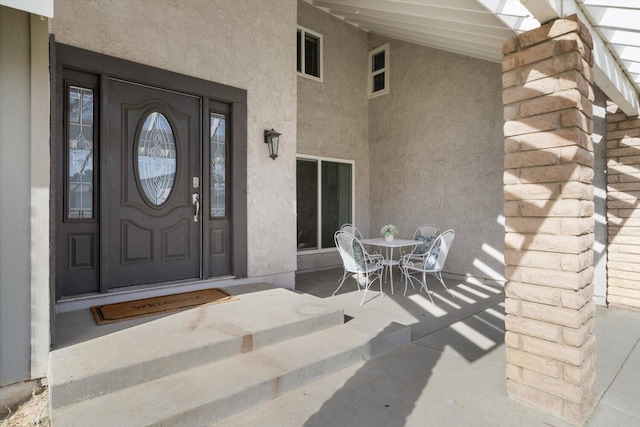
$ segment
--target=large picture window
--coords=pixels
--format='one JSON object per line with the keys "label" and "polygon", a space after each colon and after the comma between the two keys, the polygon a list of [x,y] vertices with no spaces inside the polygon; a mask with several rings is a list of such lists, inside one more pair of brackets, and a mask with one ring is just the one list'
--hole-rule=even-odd
{"label": "large picture window", "polygon": [[353,223],[353,189],[354,185],[353,172],[353,162],[321,158],[305,158],[299,157],[297,161],[297,243],[299,251],[328,249],[335,248],[333,236],[343,223]]}

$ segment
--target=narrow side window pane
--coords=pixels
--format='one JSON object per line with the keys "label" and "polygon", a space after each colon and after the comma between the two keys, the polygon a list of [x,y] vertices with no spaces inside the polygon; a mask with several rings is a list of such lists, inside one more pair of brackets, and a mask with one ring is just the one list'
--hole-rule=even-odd
{"label": "narrow side window pane", "polygon": [[317,162],[308,160],[297,160],[296,180],[297,198],[297,246],[299,250],[317,249],[318,206],[317,205],[318,195]]}
{"label": "narrow side window pane", "polygon": [[210,113],[210,154],[210,217],[226,217],[226,117],[220,114]]}
{"label": "narrow side window pane", "polygon": [[385,51],[383,50],[373,56],[372,65],[372,70],[370,71],[374,72],[382,69],[385,68]]}
{"label": "narrow side window pane", "polygon": [[380,73],[378,74],[373,76],[373,92],[376,92],[384,89],[385,81],[385,77],[384,73]]}
{"label": "narrow side window pane", "polygon": [[298,72],[302,72],[302,34],[300,30],[297,30],[297,70]]}
{"label": "narrow side window pane", "polygon": [[320,77],[320,39],[317,37],[307,33],[305,33],[305,73],[316,77]]}
{"label": "narrow side window pane", "polygon": [[68,108],[66,117],[68,134],[68,180],[67,184],[68,206],[68,219],[79,219],[94,218],[94,143],[93,139],[94,131],[93,119],[94,115],[94,90],[75,86],[70,86],[68,90]]}
{"label": "narrow side window pane", "polygon": [[323,161],[322,166],[321,180],[322,184],[322,211],[321,215],[322,221],[321,227],[322,233],[322,248],[330,248],[334,246],[334,242],[333,238],[335,231],[339,229],[342,224],[351,222],[352,216],[352,189],[351,164]]}

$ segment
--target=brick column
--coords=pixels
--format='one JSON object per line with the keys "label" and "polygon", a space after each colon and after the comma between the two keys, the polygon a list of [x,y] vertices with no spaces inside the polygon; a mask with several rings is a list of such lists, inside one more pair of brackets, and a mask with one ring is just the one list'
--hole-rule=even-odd
{"label": "brick column", "polygon": [[607,293],[607,302],[612,305],[635,309],[640,309],[640,205],[638,201],[640,196],[640,120],[638,116],[628,117],[614,104],[610,102],[607,107],[607,170],[608,174],[607,203],[608,230],[609,238],[607,269],[608,282]]}
{"label": "brick column", "polygon": [[551,413],[577,426],[584,421],[595,406],[595,338],[593,331],[595,308],[593,300],[593,185],[592,106],[593,98],[591,66],[592,38],[576,17],[572,16],[549,23],[539,28],[505,41],[503,45],[503,87],[505,150],[504,184],[506,307],[507,391],[510,397]]}

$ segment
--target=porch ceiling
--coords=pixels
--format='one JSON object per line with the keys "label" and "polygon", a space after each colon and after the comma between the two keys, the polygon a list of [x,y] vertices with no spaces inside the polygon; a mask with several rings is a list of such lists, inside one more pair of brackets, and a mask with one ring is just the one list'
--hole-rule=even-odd
{"label": "porch ceiling", "polygon": [[637,115],[639,110],[638,94],[640,90],[640,0],[305,0],[315,6],[363,30],[397,39],[498,63],[502,60],[501,45],[506,38],[537,27],[543,22],[577,13],[589,26],[596,43],[596,84],[629,115]]}

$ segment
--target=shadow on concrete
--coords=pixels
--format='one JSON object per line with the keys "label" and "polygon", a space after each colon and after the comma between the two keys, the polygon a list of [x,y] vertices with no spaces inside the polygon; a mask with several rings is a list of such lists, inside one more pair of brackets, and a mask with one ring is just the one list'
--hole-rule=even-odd
{"label": "shadow on concrete", "polygon": [[[399,322],[410,326],[412,344],[365,362],[303,425],[309,427],[333,425],[348,426],[401,426],[406,425],[444,352],[453,351],[471,364],[502,346],[504,342],[504,295],[501,288],[483,285],[473,285],[446,280],[447,284],[457,297],[452,299],[434,279],[430,284],[436,304],[432,305],[426,295],[410,288],[406,297],[401,296],[405,286],[396,286],[396,294],[368,299],[363,306],[358,305],[362,294],[356,290],[355,283],[347,282],[335,297],[330,296],[336,287],[340,269],[297,276],[297,290],[330,300],[334,304],[342,304],[346,311],[355,321],[372,322]],[[459,380],[462,384],[466,379],[461,375]],[[388,282],[384,291],[390,291]],[[396,284],[401,283],[398,275]]]}

